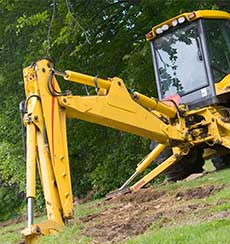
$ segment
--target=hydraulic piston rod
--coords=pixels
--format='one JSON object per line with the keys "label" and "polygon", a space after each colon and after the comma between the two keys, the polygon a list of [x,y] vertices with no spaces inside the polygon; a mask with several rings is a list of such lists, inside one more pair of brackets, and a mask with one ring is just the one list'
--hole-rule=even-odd
{"label": "hydraulic piston rod", "polygon": [[129,192],[133,188],[128,188],[128,185],[140,174],[152,163],[161,152],[165,149],[166,145],[162,144],[160,144],[155,147],[155,149],[148,154],[137,166],[136,170],[131,176],[119,189],[109,193],[109,194],[105,195],[107,200],[112,198],[117,195],[119,195],[123,193]]}
{"label": "hydraulic piston rod", "polygon": [[[95,77],[67,70],[63,73],[55,71],[56,74],[64,77],[64,79],[72,81],[78,83],[104,89],[109,90],[111,86],[111,80],[108,80]],[[159,101],[155,98],[150,98],[140,93],[136,92],[134,92],[132,98],[138,103],[145,107],[159,112],[171,118],[175,117],[177,112],[175,108],[169,106]]]}
{"label": "hydraulic piston rod", "polygon": [[36,135],[36,129],[34,124],[29,122],[27,125],[27,192],[28,212],[28,227],[32,225],[33,223],[33,204],[35,196],[35,191],[36,191],[35,187],[36,183],[36,146],[35,148],[36,142],[35,143],[36,139],[35,133]]}
{"label": "hydraulic piston rod", "polygon": [[166,115],[171,118],[173,118],[175,117],[177,112],[175,108],[169,106],[159,101],[155,98],[150,98],[140,93],[136,92],[134,92],[134,98],[136,101],[138,103],[145,107],[146,107],[159,112]]}
{"label": "hydraulic piston rod", "polygon": [[27,205],[28,210],[27,208],[28,214],[28,227],[30,227],[33,223],[34,222],[33,217],[33,211],[34,199],[33,197],[29,197],[27,200],[28,206]]}
{"label": "hydraulic piston rod", "polygon": [[64,79],[67,80],[69,80],[78,83],[90,86],[97,86],[98,88],[102,88],[108,90],[110,90],[109,89],[111,85],[111,81],[109,80],[99,78],[83,74],[80,73],[67,70],[65,73]]}
{"label": "hydraulic piston rod", "polygon": [[141,174],[154,160],[165,148],[167,146],[163,144],[159,144],[156,148],[145,157],[137,166],[135,173],[119,188],[121,190],[125,188],[131,181],[135,179],[137,175]]}

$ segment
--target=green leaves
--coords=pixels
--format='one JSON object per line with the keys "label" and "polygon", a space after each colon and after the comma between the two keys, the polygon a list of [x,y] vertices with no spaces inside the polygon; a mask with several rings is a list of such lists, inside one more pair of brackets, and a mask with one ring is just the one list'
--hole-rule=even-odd
{"label": "green leaves", "polygon": [[[182,12],[198,9],[217,8],[228,10],[230,6],[225,4],[221,1],[189,1],[185,0],[173,1],[148,0],[144,1],[86,1],[82,0],[76,1],[70,0],[66,1],[56,0],[55,11],[53,16],[53,0],[18,1],[20,0],[0,1],[0,95],[1,99],[0,114],[0,174],[5,183],[9,186],[16,184],[20,190],[25,190],[25,165],[23,161],[23,150],[21,139],[20,115],[18,109],[18,104],[24,97],[24,90],[22,81],[22,68],[47,55],[49,47],[50,54],[56,61],[56,67],[61,70],[69,69],[102,77],[112,77],[117,76],[123,78],[127,86],[151,96],[156,96],[156,90],[154,80],[151,54],[149,44],[145,40],[145,34],[155,25]],[[74,193],[80,196],[85,196],[93,187],[97,192],[97,196],[105,194],[106,192],[119,186],[130,176],[139,160],[147,154],[149,141],[141,138],[110,129],[83,122],[68,121],[68,137],[72,178]],[[84,87],[73,86],[74,94],[84,94]],[[69,86],[69,83],[64,83],[62,87]],[[0,203],[4,196],[0,195]],[[50,29],[50,36],[47,35]]]}
{"label": "green leaves", "polygon": [[28,17],[25,14],[17,19],[16,34],[19,35],[19,34],[23,28],[27,27],[25,26],[30,26],[35,27],[42,23],[47,23],[49,19],[49,16],[47,10],[44,11]]}
{"label": "green leaves", "polygon": [[0,176],[5,185],[10,186],[16,184],[20,187],[21,191],[23,190],[24,192],[25,188],[25,180],[24,182],[25,176],[25,165],[23,157],[20,150],[11,143],[5,142],[1,142],[0,147]]}

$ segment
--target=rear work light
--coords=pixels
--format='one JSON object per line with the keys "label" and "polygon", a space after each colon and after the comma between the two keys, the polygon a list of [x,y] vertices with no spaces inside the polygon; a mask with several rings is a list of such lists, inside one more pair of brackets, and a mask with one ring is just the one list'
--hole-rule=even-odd
{"label": "rear work light", "polygon": [[177,26],[178,22],[178,20],[176,19],[172,21],[172,25],[173,27]]}
{"label": "rear work light", "polygon": [[162,34],[163,33],[163,29],[161,28],[157,28],[156,30],[156,34]]}
{"label": "rear work light", "polygon": [[180,17],[178,19],[179,24],[180,24],[184,23],[186,19],[185,18],[184,16]]}

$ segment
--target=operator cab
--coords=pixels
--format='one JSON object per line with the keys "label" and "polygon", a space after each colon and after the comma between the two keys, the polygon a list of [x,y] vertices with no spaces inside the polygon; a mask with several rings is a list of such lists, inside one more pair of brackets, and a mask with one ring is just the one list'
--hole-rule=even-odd
{"label": "operator cab", "polygon": [[205,106],[211,104],[219,104],[230,105],[229,99],[230,89],[230,14],[222,11],[208,10],[202,10],[189,13],[185,13],[162,23],[152,28],[152,31],[145,36],[150,41],[152,51],[158,94],[160,100],[172,99],[179,96],[181,103],[187,104],[188,107],[193,108]]}

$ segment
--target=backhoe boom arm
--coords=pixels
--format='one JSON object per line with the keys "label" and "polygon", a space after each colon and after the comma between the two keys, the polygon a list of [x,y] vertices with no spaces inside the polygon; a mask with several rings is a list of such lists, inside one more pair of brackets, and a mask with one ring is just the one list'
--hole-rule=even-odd
{"label": "backhoe boom arm", "polygon": [[[28,132],[27,149],[27,197],[30,208],[28,210],[30,216],[28,226],[23,232],[26,238],[27,243],[31,243],[39,233],[46,234],[56,230],[64,224],[63,220],[73,217],[72,192],[69,164],[66,131],[66,118],[75,118],[110,127],[131,133],[157,141],[163,145],[167,145],[172,142],[184,142],[184,132],[179,128],[177,129],[159,118],[156,111],[160,112],[164,116],[169,120],[177,116],[176,110],[160,102],[155,99],[149,98],[137,92],[130,93],[122,80],[116,77],[108,80],[101,79],[70,71],[64,73],[55,71],[52,63],[45,59],[37,62],[32,66],[24,69],[24,78],[26,97],[24,122]],[[40,176],[46,202],[48,221],[42,224],[37,225],[33,225],[33,217],[32,204],[35,197],[35,163],[36,161]],[[98,93],[93,96],[78,96],[72,95],[68,92],[61,92],[60,88],[54,74],[63,76],[66,80],[70,80],[78,83],[95,87]]]}

